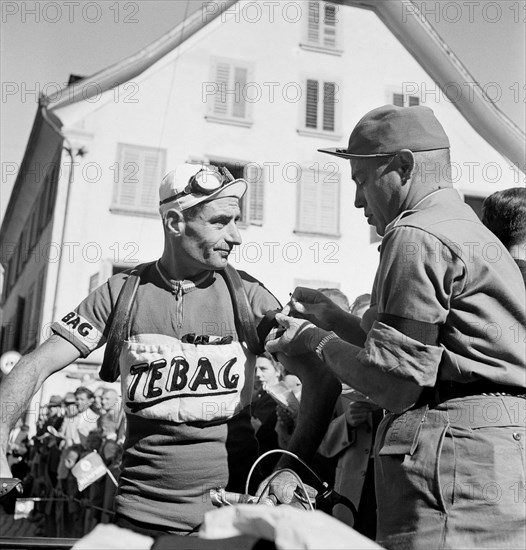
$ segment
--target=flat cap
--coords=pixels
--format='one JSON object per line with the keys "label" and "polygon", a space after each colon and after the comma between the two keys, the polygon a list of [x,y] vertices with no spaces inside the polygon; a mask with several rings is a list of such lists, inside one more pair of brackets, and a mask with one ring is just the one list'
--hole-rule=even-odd
{"label": "flat cap", "polygon": [[440,149],[446,149],[450,147],[449,140],[442,126],[430,108],[424,106],[402,107],[391,105],[384,105],[369,112],[358,122],[351,134],[347,149],[333,148],[318,149],[318,151],[347,159],[358,158],[391,156],[403,149],[408,149],[414,152],[421,152]]}

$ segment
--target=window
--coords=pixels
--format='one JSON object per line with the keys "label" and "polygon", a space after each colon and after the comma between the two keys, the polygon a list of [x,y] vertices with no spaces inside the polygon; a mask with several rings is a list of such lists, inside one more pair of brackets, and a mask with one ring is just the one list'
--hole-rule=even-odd
{"label": "window", "polygon": [[154,216],[158,214],[158,187],[165,170],[166,153],[164,149],[125,144],[118,144],[117,161],[113,166],[114,170],[114,190],[111,210],[113,211]]}
{"label": "window", "polygon": [[318,137],[329,137],[332,139],[340,139],[336,132],[337,109],[338,101],[336,96],[339,88],[336,82],[332,81],[322,81],[314,79],[307,79],[305,83],[305,95],[303,118],[298,132],[302,135],[314,135]]}
{"label": "window", "polygon": [[241,216],[241,223],[247,225],[262,225],[264,220],[264,203],[265,193],[264,168],[256,163],[225,161],[218,159],[211,159],[201,161],[217,166],[224,166],[230,171],[234,178],[245,178],[248,184],[247,191],[240,202]]}
{"label": "window", "polygon": [[13,349],[14,322],[10,320],[2,324],[1,340],[1,346],[0,353],[4,353],[8,351],[12,351]]}
{"label": "window", "polygon": [[13,272],[14,252],[13,254],[7,263],[4,274],[4,283],[2,293],[2,303],[4,303],[7,299],[13,283]]}
{"label": "window", "polygon": [[55,158],[55,159],[47,175],[45,184],[46,204],[46,225],[52,217],[54,212],[56,195],[60,170],[60,153]]}
{"label": "window", "polygon": [[15,321],[12,343],[13,349],[20,352],[21,349],[22,337],[24,330],[23,324],[24,320],[25,298],[19,296],[18,298],[17,305]]}
{"label": "window", "polygon": [[0,341],[0,354],[2,354],[9,350],[9,323],[8,325],[7,323],[2,326],[1,330]]}
{"label": "window", "polygon": [[405,95],[402,93],[396,93],[396,92],[392,94],[392,104],[401,107],[416,106],[420,104],[420,100],[419,96]]}
{"label": "window", "polygon": [[264,168],[254,163],[250,163],[245,168],[245,178],[248,184],[247,194],[248,196],[248,210],[247,215],[248,223],[255,225],[262,225],[264,220],[264,203],[265,193]]}
{"label": "window", "polygon": [[310,50],[339,55],[342,53],[338,48],[339,44],[339,31],[338,8],[336,5],[327,2],[313,1],[308,1],[306,18],[304,16],[305,24],[304,43],[300,44],[302,48]]}
{"label": "window", "polygon": [[301,178],[298,183],[296,232],[339,236],[339,211],[340,177],[338,172],[321,171],[305,167],[302,171]]}
{"label": "window", "polygon": [[249,65],[243,62],[224,59],[213,59],[211,69],[211,82],[205,83],[203,89],[208,107],[208,112],[206,119],[210,121],[249,127],[251,123],[249,110],[250,102],[248,81],[251,70]]}

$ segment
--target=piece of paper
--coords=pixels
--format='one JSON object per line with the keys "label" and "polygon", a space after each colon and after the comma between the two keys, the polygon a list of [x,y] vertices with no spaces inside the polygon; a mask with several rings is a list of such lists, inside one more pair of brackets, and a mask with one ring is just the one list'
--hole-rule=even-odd
{"label": "piece of paper", "polygon": [[288,387],[285,383],[281,381],[277,383],[266,387],[266,392],[279,404],[291,412],[295,417],[299,411],[300,403],[299,404],[301,388],[297,388],[298,395]]}
{"label": "piece of paper", "polygon": [[320,511],[304,511],[285,505],[274,507],[244,504],[222,508],[206,513],[199,534],[200,538],[212,539],[220,539],[243,535],[249,535],[274,541],[277,550],[289,550],[293,549],[318,550],[322,548],[328,550],[377,550],[383,548],[374,542],[336,519]]}
{"label": "piece of paper", "polygon": [[91,532],[75,543],[71,550],[94,550],[98,549],[111,550],[150,550],[154,542],[153,538],[124,529],[111,524],[98,524]]}
{"label": "piece of paper", "polygon": [[14,514],[14,520],[24,519],[29,518],[31,512],[34,508],[34,499],[24,499],[20,498],[16,500]]}

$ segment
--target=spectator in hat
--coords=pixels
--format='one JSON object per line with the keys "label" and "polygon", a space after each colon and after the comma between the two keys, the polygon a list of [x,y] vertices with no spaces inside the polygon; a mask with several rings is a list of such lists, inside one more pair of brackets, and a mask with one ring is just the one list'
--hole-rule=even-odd
{"label": "spectator in hat", "polygon": [[57,430],[59,430],[63,422],[62,399],[60,395],[52,395],[47,405],[47,417],[43,427],[44,430],[47,430],[47,426],[51,426]]}
{"label": "spectator in hat", "polygon": [[63,403],[65,412],[64,416],[69,418],[75,416],[78,412],[76,400],[74,392],[67,392],[64,397]]}
{"label": "spectator in hat", "polygon": [[97,420],[99,416],[90,408],[95,399],[92,391],[80,385],[74,393],[68,392],[65,397],[64,404],[65,402],[66,412],[62,426],[59,434],[64,438],[66,448],[75,445],[79,445],[84,446],[89,432],[97,428]]}
{"label": "spectator in hat", "polygon": [[500,240],[510,253],[521,272],[523,279],[526,285],[526,188],[516,187],[493,193],[484,200],[482,210],[483,214],[482,221]]}
{"label": "spectator in hat", "polygon": [[[244,492],[244,484],[258,450],[248,411],[253,387],[255,355],[270,327],[264,313],[278,309],[280,304],[261,283],[247,274],[234,272],[228,266],[228,258],[234,247],[242,243],[238,225],[241,216],[240,201],[247,189],[247,181],[233,177],[225,167],[184,163],[167,174],[160,186],[160,211],[164,236],[164,250],[159,260],[137,266],[134,277],[128,272],[117,274],[97,289],[77,307],[52,325],[53,336],[21,361],[0,387],[0,400],[18,404],[17,410],[24,410],[33,394],[48,376],[103,345],[112,327],[126,336],[111,341],[110,356],[116,356],[105,375],[106,379],[121,378],[127,422],[127,437],[116,499],[117,525],[156,535],[164,532],[195,533],[206,511],[213,508],[208,494],[211,487],[224,486],[228,491]],[[303,362],[292,359],[290,363],[298,362],[308,406],[300,417],[290,448],[307,460],[318,446],[339,391],[339,383],[330,371],[315,377]],[[141,280],[127,302],[130,313],[129,322],[111,325],[116,302],[123,288],[133,290],[125,281],[135,282]],[[271,488],[283,500],[293,498],[283,478],[272,483]],[[315,400],[314,394],[325,390],[326,400]],[[287,456],[280,463],[296,466]],[[3,420],[11,427],[14,414]],[[0,461],[0,476],[8,468]]]}
{"label": "spectator in hat", "polygon": [[[355,207],[362,208],[369,224],[382,236],[379,264],[371,294],[371,305],[361,320],[343,311],[320,293],[303,287],[294,290],[292,306],[295,317],[277,314],[277,320],[287,329],[280,338],[267,344],[268,351],[292,355],[309,353],[318,357],[345,382],[388,411],[378,429],[375,446],[375,470],[378,517],[377,541],[386,548],[522,548],[526,535],[525,507],[515,488],[524,487],[525,377],[524,335],[526,330],[525,289],[521,274],[509,253],[466,205],[447,178],[450,159],[448,137],[431,109],[424,106],[404,108],[387,105],[369,112],[356,124],[347,148],[322,151],[349,160],[356,188]],[[498,260],[483,254],[487,242],[500,248]],[[498,499],[487,495],[488,486],[498,488]]]}

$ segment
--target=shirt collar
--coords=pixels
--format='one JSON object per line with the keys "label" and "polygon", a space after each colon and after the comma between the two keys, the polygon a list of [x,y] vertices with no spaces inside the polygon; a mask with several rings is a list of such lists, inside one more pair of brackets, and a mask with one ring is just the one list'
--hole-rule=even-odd
{"label": "shirt collar", "polygon": [[[459,199],[460,196],[456,190],[452,188],[445,188],[436,190],[427,195],[420,200],[410,209],[406,210],[402,212],[391,222],[386,226],[385,234],[396,226],[398,222],[406,216],[417,211],[421,210],[423,205],[429,201],[435,202],[437,200],[446,200],[446,196],[451,194],[452,191]],[[438,196],[440,193],[440,197]]]}
{"label": "shirt collar", "polygon": [[169,278],[167,273],[160,263],[158,259],[155,264],[156,270],[163,281],[171,290],[176,296],[183,295],[193,291],[202,284],[213,277],[213,271],[204,271],[192,280],[189,279],[177,280]]}

